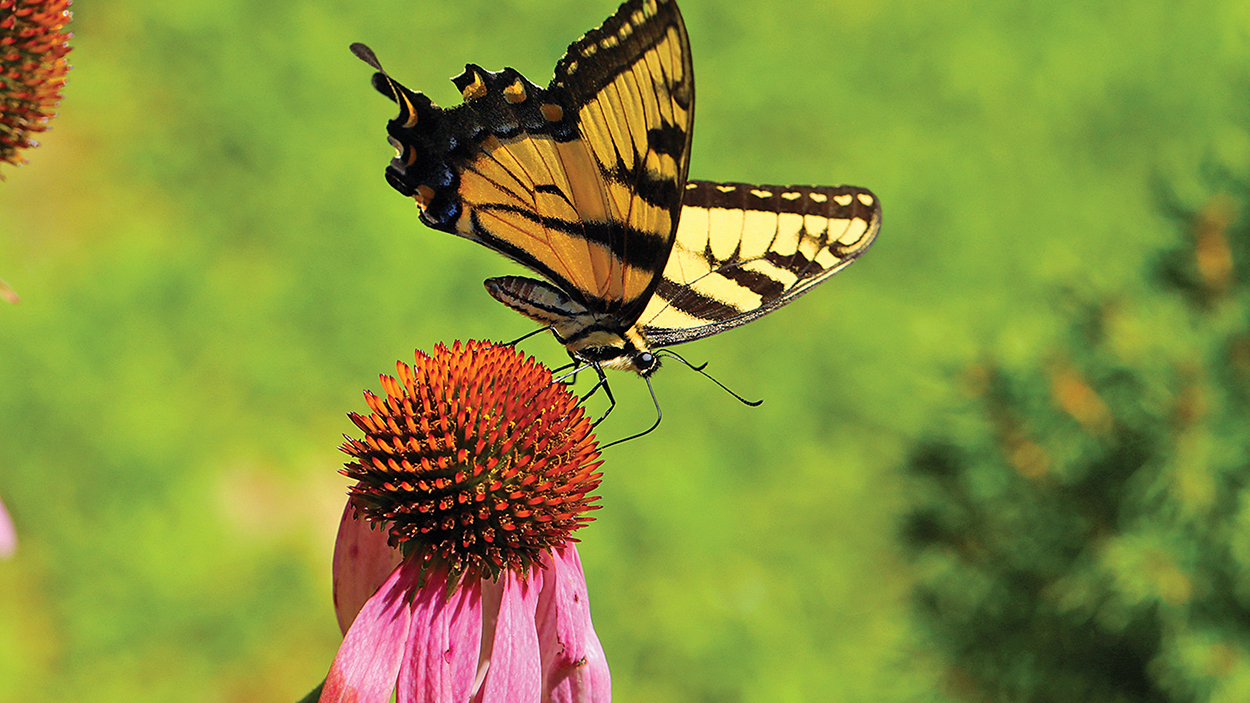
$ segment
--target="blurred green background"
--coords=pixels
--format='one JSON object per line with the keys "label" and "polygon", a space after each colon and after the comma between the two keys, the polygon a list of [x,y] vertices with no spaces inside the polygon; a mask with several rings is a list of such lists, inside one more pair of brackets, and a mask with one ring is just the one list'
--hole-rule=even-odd
{"label": "blurred green background", "polygon": [[[0,185],[0,274],[23,298],[0,309],[0,494],[19,528],[19,552],[0,564],[0,701],[295,701],[324,676],[340,639],[330,601],[329,555],[346,488],[336,447],[378,374],[441,340],[519,337],[533,326],[486,295],[480,281],[518,268],[479,246],[421,227],[414,206],[385,184],[385,124],[395,109],[369,86],[370,70],[347,52],[350,41],[368,42],[394,77],[449,107],[459,101],[449,78],[470,60],[491,69],[512,65],[543,86],[567,44],[615,10],[611,1],[297,3],[85,1],[74,4],[72,73],[53,128]],[[872,188],[884,202],[884,229],[871,253],[820,290],[750,326],[679,350],[762,407],[746,408],[705,380],[672,364],[653,379],[666,416],[658,433],[608,450],[598,521],[580,533],[597,629],[610,660],[616,701],[928,701],[945,688],[942,666],[910,612],[915,571],[897,537],[913,495],[897,467],[961,396],[960,373],[988,355],[1010,368],[1040,364],[1069,324],[1053,306],[1055,289],[1132,296],[1147,289],[1144,271],[1178,231],[1159,211],[1150,184],[1164,180],[1182,203],[1198,208],[1211,194],[1203,165],[1250,163],[1247,110],[1250,8],[1243,0],[1172,2],[855,2],[725,3],[682,0],[694,52],[698,102],[691,177],[769,183],[850,183]],[[599,431],[606,441],[646,428],[654,412],[640,380],[614,375],[619,407]],[[536,337],[523,347],[553,365],[564,362],[557,343]]]}

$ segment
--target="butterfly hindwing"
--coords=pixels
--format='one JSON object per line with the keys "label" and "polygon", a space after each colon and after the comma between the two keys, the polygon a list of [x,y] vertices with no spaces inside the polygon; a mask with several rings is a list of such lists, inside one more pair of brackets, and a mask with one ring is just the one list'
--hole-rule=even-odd
{"label": "butterfly hindwing", "polygon": [[638,322],[642,337],[652,346],[676,344],[708,336],[745,323],[786,304],[851,263],[871,245],[881,225],[880,205],[870,190],[854,187],[771,186],[693,181],[688,184],[675,243],[658,289]]}
{"label": "butterfly hindwing", "polygon": [[398,153],[386,172],[391,186],[417,200],[424,224],[477,241],[542,274],[591,312],[631,324],[648,302],[671,248],[686,173],[693,108],[693,84],[686,31],[673,0],[630,0],[602,25],[571,44],[548,88],[539,88],[511,68],[495,73],[471,64],[454,80],[465,103],[445,110],[379,71],[374,86],[398,102],[401,114],[387,126]]}

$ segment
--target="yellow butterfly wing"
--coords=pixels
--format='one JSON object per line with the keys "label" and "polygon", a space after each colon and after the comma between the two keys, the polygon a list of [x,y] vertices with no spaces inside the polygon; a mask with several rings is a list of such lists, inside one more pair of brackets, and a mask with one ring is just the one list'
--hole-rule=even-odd
{"label": "yellow butterfly wing", "polygon": [[694,181],[688,183],[676,240],[659,286],[637,323],[642,337],[651,346],[671,345],[705,337],[746,323],[791,301],[852,263],[873,243],[881,224],[881,205],[869,190],[851,186],[772,186]]}
{"label": "yellow butterfly wing", "polygon": [[540,273],[594,317],[615,320],[627,328],[642,311],[659,281],[672,244],[686,177],[693,112],[693,79],[686,28],[673,0],[630,0],[600,26],[573,43],[557,65],[550,86],[541,89],[510,68],[494,74],[471,64],[454,80],[465,102],[446,111],[392,79],[362,44],[352,49],[377,69],[373,85],[398,103],[401,112],[387,127],[397,154],[386,171],[390,185],[417,201],[424,224],[479,242]]}

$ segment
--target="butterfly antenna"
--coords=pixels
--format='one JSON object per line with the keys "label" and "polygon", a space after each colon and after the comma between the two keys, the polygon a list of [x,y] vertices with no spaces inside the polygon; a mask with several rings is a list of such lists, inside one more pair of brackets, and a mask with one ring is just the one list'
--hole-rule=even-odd
{"label": "butterfly antenna", "polygon": [[695,371],[702,373],[709,363],[707,362],[696,366],[678,354],[667,349],[656,351],[656,356],[666,356],[674,358]]}
{"label": "butterfly antenna", "polygon": [[678,360],[689,368],[711,380],[726,392],[744,404],[753,407],[757,407],[762,404],[763,400],[749,401],[730,389],[718,380],[705,372],[707,363],[696,366],[692,364],[679,355],[668,350],[661,350],[655,353],[658,356],[666,356]]}
{"label": "butterfly antenna", "polygon": [[657,429],[661,422],[662,418],[662,411],[659,404],[652,386],[650,376],[646,376],[645,379],[657,413],[657,418],[650,428],[644,431],[621,439],[615,440],[607,444],[600,447],[600,451],[624,442],[642,437]]}

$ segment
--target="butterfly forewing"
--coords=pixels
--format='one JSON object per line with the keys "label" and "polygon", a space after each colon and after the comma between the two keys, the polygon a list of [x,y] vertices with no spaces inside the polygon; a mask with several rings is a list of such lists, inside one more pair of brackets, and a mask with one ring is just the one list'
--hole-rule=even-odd
{"label": "butterfly forewing", "polygon": [[620,280],[620,290],[612,290],[624,301],[619,317],[628,325],[640,314],[667,260],[686,178],[693,114],[693,74],[685,25],[673,1],[626,2],[613,17],[575,42],[557,65],[551,88],[564,90],[577,110],[579,127],[600,171],[599,185],[618,225],[607,232],[612,254],[618,258],[622,274],[608,277],[610,289]]}
{"label": "butterfly forewing", "polygon": [[672,0],[631,0],[606,22],[571,45],[548,88],[541,89],[510,68],[495,74],[471,64],[455,80],[465,103],[445,111],[381,73],[375,84],[400,102],[401,114],[388,129],[399,152],[388,169],[388,181],[418,201],[425,224],[481,242],[547,277],[593,311],[632,323],[645,305],[669,254],[684,183],[693,104],[692,78],[685,27]]}
{"label": "butterfly forewing", "polygon": [[675,243],[659,286],[639,321],[642,335],[651,345],[670,345],[701,338],[745,323],[787,303],[853,262],[871,245],[880,227],[881,209],[872,192],[856,187],[771,186],[693,181],[688,184]]}

